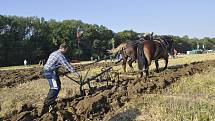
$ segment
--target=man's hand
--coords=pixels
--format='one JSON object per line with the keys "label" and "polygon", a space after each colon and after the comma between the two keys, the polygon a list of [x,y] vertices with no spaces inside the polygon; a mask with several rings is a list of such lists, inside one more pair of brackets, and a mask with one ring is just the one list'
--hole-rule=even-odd
{"label": "man's hand", "polygon": [[81,80],[81,76],[77,71],[76,74],[77,78],[80,78]]}

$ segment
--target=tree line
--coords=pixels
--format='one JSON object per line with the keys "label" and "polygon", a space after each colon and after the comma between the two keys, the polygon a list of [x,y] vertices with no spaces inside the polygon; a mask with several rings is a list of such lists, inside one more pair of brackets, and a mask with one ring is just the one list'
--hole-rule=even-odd
{"label": "tree line", "polygon": [[[90,60],[91,57],[103,57],[108,55],[106,50],[117,46],[121,43],[127,40],[135,40],[139,38],[143,33],[138,33],[132,30],[125,30],[121,32],[116,33],[106,27],[102,25],[84,23],[80,20],[71,20],[57,21],[53,19],[49,20],[45,20],[44,18],[32,17],[28,17],[8,16],[0,15],[0,66],[20,65],[23,64],[23,60],[27,59],[28,63],[35,64],[40,61],[38,60],[47,59],[50,53],[58,48],[59,44],[65,42],[69,44],[70,50],[67,54],[68,59]],[[191,39],[187,36],[180,37],[171,35],[175,42],[175,47],[178,52],[184,53],[188,50],[194,49],[197,43],[200,45],[204,45],[206,49],[211,49],[215,48],[215,38],[210,38],[206,37],[202,39],[194,38]],[[80,28],[83,32],[81,35],[79,41],[77,38],[77,28]]]}

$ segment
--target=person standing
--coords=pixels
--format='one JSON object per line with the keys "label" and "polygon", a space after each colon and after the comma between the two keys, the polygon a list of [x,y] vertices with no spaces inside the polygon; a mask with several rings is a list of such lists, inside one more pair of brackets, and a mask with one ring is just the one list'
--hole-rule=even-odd
{"label": "person standing", "polygon": [[27,66],[27,60],[25,58],[24,62],[24,66]]}
{"label": "person standing", "polygon": [[[64,55],[67,51],[68,49],[68,45],[67,47],[66,43],[62,43],[64,44],[61,44],[58,50],[51,53],[45,65],[44,66],[44,77],[48,80],[50,88],[47,97],[45,99],[44,104],[42,109],[41,114],[42,115],[50,110],[52,110],[54,106],[56,103],[55,101],[58,95],[61,88],[61,82],[59,77],[58,70],[59,66],[62,65],[68,70],[73,73],[75,73],[78,78],[81,78],[81,75],[71,66],[67,60]],[[49,109],[50,108],[52,109]]]}

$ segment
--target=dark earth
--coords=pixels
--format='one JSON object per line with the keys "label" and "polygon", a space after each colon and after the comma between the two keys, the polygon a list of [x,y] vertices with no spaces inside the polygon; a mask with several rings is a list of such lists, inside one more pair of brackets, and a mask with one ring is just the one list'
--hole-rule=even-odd
{"label": "dark earth", "polygon": [[[100,87],[96,89],[95,93],[89,95],[83,96],[79,96],[77,95],[71,98],[59,100],[55,107],[55,111],[46,113],[41,117],[38,116],[41,110],[41,107],[36,107],[29,104],[23,105],[21,109],[15,110],[1,119],[6,120],[12,120],[27,121],[34,120],[43,121],[54,120],[61,121],[68,120],[66,121],[81,120],[102,120],[105,118],[107,119],[113,117],[118,109],[122,108],[125,104],[132,100],[139,98],[142,93],[159,93],[163,91],[167,87],[173,83],[180,80],[182,77],[191,76],[197,73],[201,73],[206,71],[210,68],[214,68],[215,66],[214,60],[210,61],[194,62],[190,64],[179,65],[170,67],[166,70],[159,73],[151,72],[149,78],[137,78],[138,72],[130,73],[132,72],[120,74],[120,78],[113,83],[108,86]],[[0,71],[0,87],[11,86],[33,80],[43,78],[42,73],[42,68],[34,68],[30,69],[20,70],[16,70]],[[79,65],[77,67],[79,66],[79,70],[85,69],[96,65],[90,65],[84,68]],[[99,64],[95,66],[100,66],[105,64]],[[109,65],[114,65],[114,63],[109,63]]]}

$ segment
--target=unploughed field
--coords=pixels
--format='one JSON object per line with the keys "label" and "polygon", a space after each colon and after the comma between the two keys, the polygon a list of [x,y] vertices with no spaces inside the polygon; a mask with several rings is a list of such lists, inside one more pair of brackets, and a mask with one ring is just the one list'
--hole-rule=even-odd
{"label": "unploughed field", "polygon": [[[215,72],[215,56],[214,52],[209,54],[185,55],[179,55],[177,59],[170,59],[168,69],[159,73],[154,73],[154,62],[150,67],[150,76],[147,78],[138,78],[137,65],[138,64],[134,63],[134,72],[127,66],[127,73],[123,73],[120,63],[113,67],[113,72],[119,75],[119,79],[112,80],[109,86],[106,86],[105,83],[101,83],[91,82],[96,88],[97,86],[95,93],[80,97],[79,94],[79,86],[64,76],[61,77],[62,89],[57,100],[56,111],[53,113],[47,113],[40,117],[37,116],[40,113],[43,101],[47,94],[49,89],[48,82],[42,77],[42,67],[34,65],[27,67],[14,67],[0,68],[0,120],[19,120],[23,121],[30,120],[72,120],[109,120],[113,121],[118,120],[156,120],[154,121],[161,120],[175,121],[182,120],[215,120],[215,80],[214,76]],[[81,64],[75,64],[75,66],[84,76],[89,69],[88,77],[92,76],[100,72],[104,66],[115,65],[115,63],[110,61],[106,62],[102,62],[87,66],[85,63]],[[162,59],[160,62],[161,70],[164,65]],[[70,78],[74,76],[73,74],[69,74]],[[84,87],[87,93],[88,87]]]}

